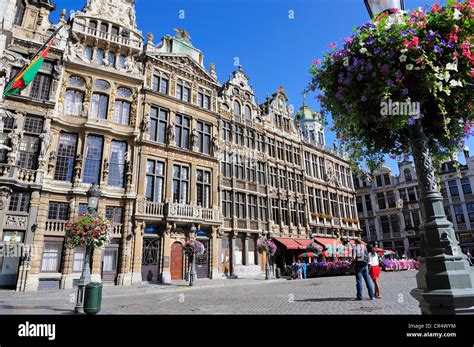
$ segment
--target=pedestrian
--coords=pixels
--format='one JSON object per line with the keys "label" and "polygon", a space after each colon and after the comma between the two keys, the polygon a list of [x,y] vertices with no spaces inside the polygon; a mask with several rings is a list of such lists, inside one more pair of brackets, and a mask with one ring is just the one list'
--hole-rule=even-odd
{"label": "pedestrian", "polygon": [[302,266],[302,270],[303,278],[306,279],[307,279],[307,265],[306,261],[303,261]]}
{"label": "pedestrian", "polygon": [[302,267],[301,260],[298,260],[297,263],[297,277],[298,279],[302,279]]}
{"label": "pedestrian", "polygon": [[471,254],[469,249],[467,249],[467,251],[466,255],[468,260],[470,264],[470,266],[473,266],[473,258]]}
{"label": "pedestrian", "polygon": [[374,295],[368,272],[368,252],[366,247],[362,243],[361,239],[356,237],[355,241],[356,245],[353,250],[353,261],[355,273],[356,280],[357,300],[363,300],[363,292],[362,277],[366,284],[370,300],[374,300]]}
{"label": "pedestrian", "polygon": [[296,279],[297,277],[297,263],[295,262],[293,262],[291,267],[292,273],[292,279]]}
{"label": "pedestrian", "polygon": [[367,247],[368,255],[368,261],[369,273],[371,278],[374,283],[375,289],[375,297],[379,299],[381,299],[382,298],[380,294],[380,286],[378,282],[378,278],[380,274],[379,256],[378,255],[375,251],[372,246],[368,245]]}

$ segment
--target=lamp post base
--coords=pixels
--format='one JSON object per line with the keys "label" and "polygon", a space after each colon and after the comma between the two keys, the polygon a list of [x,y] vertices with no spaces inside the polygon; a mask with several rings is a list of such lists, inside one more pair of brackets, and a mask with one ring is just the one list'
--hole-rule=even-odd
{"label": "lamp post base", "polygon": [[422,314],[439,315],[468,314],[474,314],[474,289],[447,289],[431,290],[413,289],[410,294],[420,303],[419,305]]}

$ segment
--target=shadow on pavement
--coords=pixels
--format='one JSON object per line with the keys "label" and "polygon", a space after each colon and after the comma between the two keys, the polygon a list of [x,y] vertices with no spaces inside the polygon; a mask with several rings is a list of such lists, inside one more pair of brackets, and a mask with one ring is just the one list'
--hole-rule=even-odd
{"label": "shadow on pavement", "polygon": [[295,301],[300,302],[316,302],[335,301],[360,301],[355,298],[341,297],[337,298],[316,298],[299,300],[295,300]]}

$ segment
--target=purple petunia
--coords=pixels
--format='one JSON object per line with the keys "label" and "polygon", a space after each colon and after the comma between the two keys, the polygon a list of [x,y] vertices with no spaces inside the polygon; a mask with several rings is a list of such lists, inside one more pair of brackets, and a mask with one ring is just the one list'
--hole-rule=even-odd
{"label": "purple petunia", "polygon": [[442,49],[437,45],[434,46],[434,50],[437,54],[438,53],[442,52]]}
{"label": "purple petunia", "polygon": [[408,31],[402,30],[400,30],[399,33],[403,36],[404,36],[408,35]]}
{"label": "purple petunia", "polygon": [[343,98],[343,94],[341,90],[340,90],[336,93],[336,97],[340,102]]}
{"label": "purple petunia", "polygon": [[362,102],[366,102],[368,98],[366,96],[362,96],[361,99]]}
{"label": "purple petunia", "polygon": [[368,63],[365,68],[366,68],[366,71],[371,71],[373,68],[373,64],[372,63]]}
{"label": "purple petunia", "polygon": [[362,74],[358,74],[357,77],[357,81],[361,81],[363,79],[363,75]]}
{"label": "purple petunia", "polygon": [[402,91],[403,96],[407,96],[409,93],[409,92],[408,88],[404,88]]}
{"label": "purple petunia", "polygon": [[378,55],[379,54],[381,54],[382,50],[380,47],[376,47],[374,50],[374,53]]}
{"label": "purple petunia", "polygon": [[387,74],[389,72],[390,68],[388,64],[385,64],[381,66],[380,70],[383,74]]}
{"label": "purple petunia", "polygon": [[387,80],[387,84],[390,88],[391,87],[394,85],[394,82],[390,79]]}
{"label": "purple petunia", "polygon": [[415,119],[411,117],[410,117],[408,121],[409,126],[410,125],[412,125],[416,124],[416,119]]}

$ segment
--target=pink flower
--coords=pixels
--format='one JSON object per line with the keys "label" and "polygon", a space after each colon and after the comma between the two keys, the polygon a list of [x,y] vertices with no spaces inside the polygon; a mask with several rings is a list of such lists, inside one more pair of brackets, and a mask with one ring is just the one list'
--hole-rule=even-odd
{"label": "pink flower", "polygon": [[328,45],[328,46],[331,50],[333,48],[338,44],[336,42],[333,42]]}
{"label": "pink flower", "polygon": [[352,43],[353,41],[354,40],[350,37],[346,37],[348,38],[344,38],[344,42],[347,43]]}
{"label": "pink flower", "polygon": [[437,13],[440,9],[440,5],[436,3],[436,4],[433,5],[431,9],[432,13]]}
{"label": "pink flower", "polygon": [[457,43],[458,41],[458,36],[454,33],[450,33],[449,40],[451,42]]}
{"label": "pink flower", "polygon": [[474,80],[474,68],[471,68],[470,73],[471,78],[473,78]]}
{"label": "pink flower", "polygon": [[320,59],[316,60],[313,60],[312,64],[316,66],[320,64],[321,64],[322,60]]}

